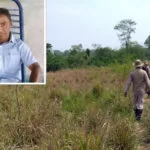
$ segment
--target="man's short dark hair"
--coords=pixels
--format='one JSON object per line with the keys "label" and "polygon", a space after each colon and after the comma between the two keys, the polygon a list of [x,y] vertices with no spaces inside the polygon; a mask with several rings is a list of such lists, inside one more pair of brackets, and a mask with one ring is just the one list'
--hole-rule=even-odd
{"label": "man's short dark hair", "polygon": [[11,16],[8,9],[4,8],[0,8],[0,15],[3,15],[7,16],[10,21],[11,21]]}

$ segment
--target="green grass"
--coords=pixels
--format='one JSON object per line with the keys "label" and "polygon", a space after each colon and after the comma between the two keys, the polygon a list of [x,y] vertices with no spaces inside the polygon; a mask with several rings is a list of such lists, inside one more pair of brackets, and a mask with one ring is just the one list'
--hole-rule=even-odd
{"label": "green grass", "polygon": [[[84,69],[62,70],[58,72],[47,74],[47,85],[37,86],[18,86],[18,91],[16,92],[16,86],[0,86],[0,126],[1,130],[0,139],[0,149],[3,149],[22,147],[33,150],[35,149],[44,150],[55,148],[53,149],[58,150],[129,150],[135,149],[137,145],[137,138],[135,134],[134,123],[134,119],[132,107],[132,97],[124,98],[123,93],[126,79],[131,68],[127,66],[116,65],[114,68],[110,67],[92,68]],[[18,98],[19,106],[17,103],[17,97]]]}

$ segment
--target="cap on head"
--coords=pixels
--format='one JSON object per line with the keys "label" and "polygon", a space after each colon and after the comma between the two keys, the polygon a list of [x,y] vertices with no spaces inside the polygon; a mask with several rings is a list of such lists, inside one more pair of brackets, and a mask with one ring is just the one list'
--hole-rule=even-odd
{"label": "cap on head", "polygon": [[136,60],[134,65],[136,66],[134,67],[142,67],[143,65],[142,61],[138,59]]}

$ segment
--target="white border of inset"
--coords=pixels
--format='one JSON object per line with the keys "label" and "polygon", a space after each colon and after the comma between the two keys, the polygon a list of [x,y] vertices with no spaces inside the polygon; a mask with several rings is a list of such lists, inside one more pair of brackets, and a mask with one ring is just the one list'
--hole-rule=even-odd
{"label": "white border of inset", "polygon": [[44,65],[43,72],[44,70],[43,74],[44,82],[28,82],[20,83],[22,82],[18,83],[0,83],[0,85],[46,85],[46,0],[42,0],[44,1],[44,46],[43,44],[44,48],[43,46],[44,54]]}

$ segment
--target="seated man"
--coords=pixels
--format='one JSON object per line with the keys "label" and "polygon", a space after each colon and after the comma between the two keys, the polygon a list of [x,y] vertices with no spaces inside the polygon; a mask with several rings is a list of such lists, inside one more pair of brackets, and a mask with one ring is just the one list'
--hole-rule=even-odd
{"label": "seated man", "polygon": [[41,82],[42,75],[41,74],[41,69],[39,64],[33,55],[29,48],[22,40],[18,39],[16,40],[13,35],[12,36],[11,29],[12,25],[11,16],[8,10],[4,8],[0,8],[0,82],[13,83],[21,82],[21,65],[22,63],[26,66],[31,70],[30,78],[29,81],[32,82]]}

